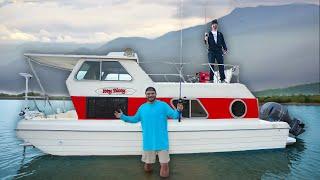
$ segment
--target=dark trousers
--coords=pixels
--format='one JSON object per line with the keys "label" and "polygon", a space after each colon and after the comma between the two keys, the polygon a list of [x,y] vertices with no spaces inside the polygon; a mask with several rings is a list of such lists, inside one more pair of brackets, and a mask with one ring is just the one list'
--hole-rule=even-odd
{"label": "dark trousers", "polygon": [[[216,60],[218,64],[224,64],[224,62],[223,58],[222,53],[218,53],[212,52],[209,51],[208,53],[208,57],[209,63],[215,63],[215,59]],[[225,79],[224,66],[225,65],[218,65],[219,69],[220,79],[221,81]],[[213,80],[214,78],[214,74],[210,68],[210,80]],[[211,65],[212,69],[214,69],[214,65]]]}

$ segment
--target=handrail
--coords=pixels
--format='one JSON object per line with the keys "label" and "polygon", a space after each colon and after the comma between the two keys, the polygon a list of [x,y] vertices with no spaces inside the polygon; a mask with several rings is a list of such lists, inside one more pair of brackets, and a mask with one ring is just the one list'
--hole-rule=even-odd
{"label": "handrail", "polygon": [[[240,66],[238,65],[227,64],[209,63],[200,63],[188,62],[184,62],[184,67],[188,67],[188,65],[191,65],[195,67],[200,66],[208,66],[209,70],[209,71],[213,72],[214,75],[217,79],[217,74],[213,67],[219,66],[223,66],[227,68],[226,69],[231,69],[233,73],[231,76],[232,79],[232,75],[236,75],[236,82],[240,83],[239,82]],[[184,76],[188,77],[189,80],[191,76],[192,77],[192,75],[183,75],[177,74],[167,73],[158,73],[156,74],[147,74],[150,76],[164,76],[164,77],[168,82],[168,80],[167,76],[180,76],[181,80],[182,78],[185,83],[186,81],[184,77]],[[175,68],[178,72],[176,65],[180,65],[180,63],[171,62],[167,61],[151,61],[147,62],[139,62],[139,64],[152,64],[157,63],[170,65],[174,65]],[[196,79],[197,78],[192,78],[194,79]]]}
{"label": "handrail", "polygon": [[239,67],[239,65],[225,64],[211,63],[204,63],[200,65],[221,65],[226,66]]}
{"label": "handrail", "polygon": [[211,63],[205,63],[201,65],[208,66],[210,70],[211,71],[212,71],[216,79],[217,78],[218,78],[216,74],[214,73],[214,69],[212,68],[212,64],[215,68],[215,66],[219,66],[230,67],[232,68],[232,72],[236,72],[234,71],[238,70],[237,75],[237,83],[241,82],[240,81],[239,78],[240,70],[240,66],[238,65],[225,64]]}
{"label": "handrail", "polygon": [[176,76],[181,78],[183,82],[187,83],[186,82],[185,79],[182,75],[178,74],[148,74],[146,75],[153,76],[164,76],[164,78],[168,81],[166,82],[170,82],[167,77],[168,76]]}
{"label": "handrail", "polygon": [[[148,62],[140,62],[137,64],[147,64],[158,63],[167,64],[171,64],[180,65],[180,63],[178,63],[167,61],[150,61]],[[191,62],[183,62],[185,63],[181,63],[184,64],[191,64]]]}

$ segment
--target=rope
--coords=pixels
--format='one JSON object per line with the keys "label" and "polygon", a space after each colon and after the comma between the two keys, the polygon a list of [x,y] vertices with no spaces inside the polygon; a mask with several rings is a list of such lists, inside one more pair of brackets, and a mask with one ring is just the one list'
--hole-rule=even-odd
{"label": "rope", "polygon": [[37,74],[34,69],[30,58],[28,56],[27,58],[29,66],[37,81],[41,89],[46,101],[48,101],[48,103],[53,113],[55,113],[55,111],[54,111],[51,103],[49,99],[49,97],[46,93]]}
{"label": "rope", "polygon": [[31,69],[31,70],[35,77],[40,87],[42,92],[43,92],[44,96],[46,96],[46,93],[41,83],[39,77],[38,79],[37,73],[36,73],[30,60],[31,59],[27,57],[28,63]]}

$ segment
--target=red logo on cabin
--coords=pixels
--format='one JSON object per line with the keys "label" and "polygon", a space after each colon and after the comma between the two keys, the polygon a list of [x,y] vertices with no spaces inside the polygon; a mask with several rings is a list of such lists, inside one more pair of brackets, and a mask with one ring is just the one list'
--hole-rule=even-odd
{"label": "red logo on cabin", "polygon": [[132,94],[136,91],[134,89],[128,88],[118,88],[114,87],[116,88],[104,88],[98,89],[95,91],[99,94],[115,95],[126,95],[124,94],[128,95]]}
{"label": "red logo on cabin", "polygon": [[126,89],[119,88],[115,88],[113,89],[103,89],[102,92],[104,94],[109,94],[110,95],[115,93],[116,94],[126,94]]}

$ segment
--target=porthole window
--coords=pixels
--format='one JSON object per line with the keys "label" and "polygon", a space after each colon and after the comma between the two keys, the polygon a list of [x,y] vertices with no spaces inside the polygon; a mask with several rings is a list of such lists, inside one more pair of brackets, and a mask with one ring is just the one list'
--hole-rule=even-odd
{"label": "porthole window", "polygon": [[232,101],[230,105],[230,112],[234,119],[235,118],[241,118],[245,116],[247,112],[247,107],[244,101],[240,100],[241,99],[237,99],[233,101]]}

